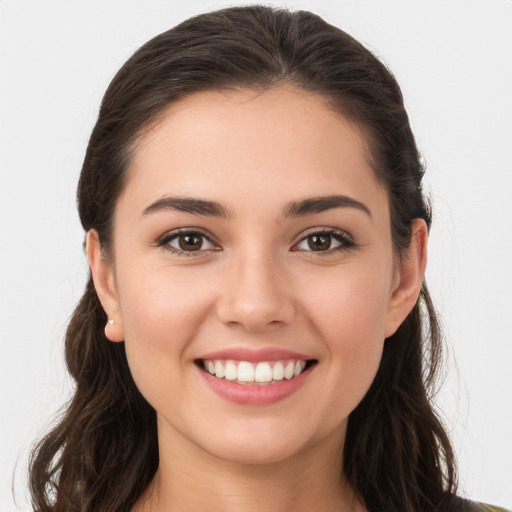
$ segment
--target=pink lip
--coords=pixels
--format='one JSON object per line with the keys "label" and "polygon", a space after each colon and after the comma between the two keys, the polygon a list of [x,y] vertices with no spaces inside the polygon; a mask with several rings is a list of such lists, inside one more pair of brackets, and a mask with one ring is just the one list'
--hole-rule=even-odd
{"label": "pink lip", "polygon": [[199,359],[206,360],[213,360],[218,359],[254,362],[269,361],[286,360],[290,359],[307,360],[313,359],[311,356],[281,349],[274,348],[270,348],[255,350],[248,349],[241,347],[234,348],[217,351],[202,355]]}
{"label": "pink lip", "polygon": [[[246,385],[224,379],[220,379],[197,367],[197,370],[203,378],[208,386],[218,395],[227,400],[238,404],[251,405],[269,405],[284,399],[291,395],[301,387],[307,380],[315,366],[311,366],[298,376],[288,380],[283,380],[275,384],[261,385]],[[223,359],[220,356],[215,358]]]}

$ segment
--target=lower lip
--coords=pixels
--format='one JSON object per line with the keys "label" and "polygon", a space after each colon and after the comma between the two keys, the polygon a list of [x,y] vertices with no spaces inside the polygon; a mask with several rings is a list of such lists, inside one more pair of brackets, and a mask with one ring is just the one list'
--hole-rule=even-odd
{"label": "lower lip", "polygon": [[289,380],[284,380],[274,384],[262,385],[253,384],[246,385],[224,379],[220,379],[198,368],[198,370],[209,387],[219,396],[227,400],[238,404],[251,405],[270,405],[286,398],[291,395],[301,387],[306,381],[314,367],[310,367],[300,374],[300,375]]}

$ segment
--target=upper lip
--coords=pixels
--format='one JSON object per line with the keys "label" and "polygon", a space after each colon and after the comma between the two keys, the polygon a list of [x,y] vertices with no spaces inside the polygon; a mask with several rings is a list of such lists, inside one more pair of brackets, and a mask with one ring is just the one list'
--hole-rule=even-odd
{"label": "upper lip", "polygon": [[219,350],[202,355],[197,359],[206,360],[229,360],[253,362],[272,361],[295,359],[307,361],[313,359],[312,357],[304,354],[283,349],[270,347],[255,350],[242,347],[236,347]]}

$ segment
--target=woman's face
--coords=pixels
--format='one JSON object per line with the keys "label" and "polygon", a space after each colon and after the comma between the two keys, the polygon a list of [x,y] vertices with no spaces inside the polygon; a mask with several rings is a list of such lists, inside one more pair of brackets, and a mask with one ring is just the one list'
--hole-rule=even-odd
{"label": "woman's face", "polygon": [[93,235],[89,235],[91,264],[103,307],[116,324],[106,326],[107,336],[114,341],[124,339],[130,368],[138,388],[158,413],[159,435],[224,459],[250,463],[283,460],[320,443],[332,442],[341,448],[348,416],[362,399],[377,373],[385,338],[392,334],[414,304],[421,281],[421,253],[400,263],[393,253],[387,195],[370,168],[364,139],[351,123],[329,110],[317,96],[291,89],[275,88],[260,94],[251,91],[196,93],[174,104],[136,147],[127,185],[116,206],[113,228],[113,256],[109,262],[94,255],[98,248]]}

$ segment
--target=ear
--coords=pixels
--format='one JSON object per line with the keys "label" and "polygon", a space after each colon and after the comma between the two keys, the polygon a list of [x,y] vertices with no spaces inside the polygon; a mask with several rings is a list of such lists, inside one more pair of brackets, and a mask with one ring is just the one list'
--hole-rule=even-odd
{"label": "ear", "polygon": [[120,311],[119,301],[117,292],[113,265],[110,259],[106,258],[102,252],[97,230],[89,230],[86,236],[87,255],[92,276],[97,295],[106,314],[108,319],[105,329],[105,334],[108,339],[113,342],[119,342],[124,340],[124,333]]}
{"label": "ear", "polygon": [[402,257],[398,268],[395,282],[393,288],[388,310],[385,336],[386,338],[394,334],[398,328],[416,304],[422,285],[426,266],[427,258],[428,229],[424,219],[414,219],[412,226],[412,232],[409,247]]}

